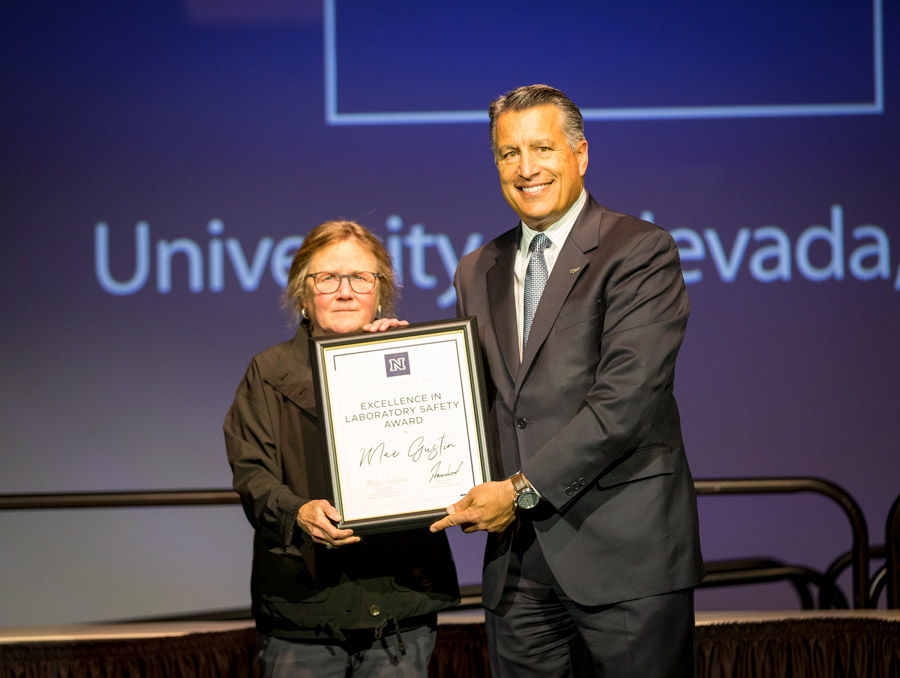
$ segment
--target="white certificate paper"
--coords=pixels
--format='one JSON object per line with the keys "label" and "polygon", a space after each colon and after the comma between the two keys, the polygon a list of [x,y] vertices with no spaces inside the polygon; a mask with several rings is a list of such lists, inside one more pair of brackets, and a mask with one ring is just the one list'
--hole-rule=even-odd
{"label": "white certificate paper", "polygon": [[320,424],[329,457],[334,502],[343,518],[341,526],[373,531],[395,529],[426,523],[445,514],[445,508],[465,495],[474,486],[490,479],[487,438],[484,430],[482,373],[474,318],[423,324],[346,339],[312,340],[316,348],[317,394],[320,404]]}

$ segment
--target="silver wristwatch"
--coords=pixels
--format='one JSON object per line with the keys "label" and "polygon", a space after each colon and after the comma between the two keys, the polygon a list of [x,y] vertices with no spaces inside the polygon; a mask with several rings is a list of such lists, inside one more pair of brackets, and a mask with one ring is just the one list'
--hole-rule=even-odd
{"label": "silver wristwatch", "polygon": [[540,499],[538,494],[525,478],[521,470],[510,476],[515,492],[514,507],[521,509],[530,509],[535,507]]}

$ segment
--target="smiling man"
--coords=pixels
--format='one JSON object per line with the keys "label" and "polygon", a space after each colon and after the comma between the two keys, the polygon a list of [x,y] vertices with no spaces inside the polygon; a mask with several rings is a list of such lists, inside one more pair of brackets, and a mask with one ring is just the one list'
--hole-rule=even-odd
{"label": "smiling man", "polygon": [[695,675],[693,589],[703,576],[695,495],[673,394],[675,363],[687,322],[689,306],[676,245],[670,235],[654,225],[600,206],[583,188],[589,153],[580,110],[562,92],[542,84],[515,89],[490,104],[491,140],[504,196],[521,220],[516,227],[460,260],[455,280],[459,316],[476,316],[488,371],[492,430],[505,479],[474,487],[432,530],[461,525],[465,531],[488,530],[482,593],[494,677],[631,676],[645,678]]}
{"label": "smiling man", "polygon": [[529,228],[535,231],[543,231],[560,220],[577,201],[583,189],[583,179],[588,163],[587,141],[583,138],[570,140],[566,138],[561,121],[561,110],[551,103],[520,111],[510,111],[496,117],[492,135],[495,157],[505,198]]}

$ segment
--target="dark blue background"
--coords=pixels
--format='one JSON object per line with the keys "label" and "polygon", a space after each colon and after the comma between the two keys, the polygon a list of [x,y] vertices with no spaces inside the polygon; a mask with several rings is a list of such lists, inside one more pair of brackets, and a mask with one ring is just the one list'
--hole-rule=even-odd
{"label": "dark blue background", "polygon": [[[404,281],[401,315],[414,322],[452,316],[447,293],[452,270],[436,244],[440,235],[454,256],[514,225],[516,217],[502,199],[488,141],[486,109],[491,98],[518,85],[542,81],[562,88],[585,110],[640,109],[644,114],[588,120],[588,190],[610,208],[652,217],[690,246],[690,231],[703,241],[703,256],[683,263],[702,278],[689,286],[693,312],[675,383],[695,477],[818,475],[844,486],[862,504],[874,542],[881,542],[886,511],[900,490],[897,456],[900,356],[897,73],[898,2],[688,2],[434,3],[335,1],[336,114],[475,111],[472,122],[327,124],[323,5],[283,0],[5,3],[0,24],[0,80],[3,96],[0,206],[3,380],[1,492],[227,487],[230,483],[220,426],[241,374],[253,353],[290,335],[268,261],[252,291],[243,290],[226,253],[223,291],[209,290],[210,247],[235,238],[249,266],[255,253],[331,218],[355,218],[395,244]],[[0,625],[40,624],[237,607],[248,603],[250,530],[238,507],[11,513],[0,516]],[[822,569],[850,545],[850,528],[839,510],[822,498],[798,497],[700,498],[704,552],[708,559],[765,555]],[[840,205],[843,278],[809,279],[797,266],[798,243],[813,225],[833,229],[832,205]],[[113,295],[99,283],[95,260],[95,227],[108,225],[110,274],[121,283],[135,273],[135,226],[149,224],[150,268],[147,283],[133,294]],[[699,608],[792,608],[798,601],[785,584],[698,593]],[[203,256],[202,290],[190,292],[186,256],[173,257],[171,292],[157,291],[157,242],[192,239]],[[788,242],[791,279],[763,282],[751,272],[751,257],[775,242],[758,229],[775,225]],[[853,233],[864,224],[878,226],[887,241],[887,276],[864,280],[851,272],[851,254],[874,240]],[[856,104],[861,110],[828,114],[713,114],[708,107]],[[451,534],[463,584],[479,582],[482,538]],[[821,237],[808,247],[812,266],[825,270],[835,252]],[[724,277],[712,253],[716,243],[737,268]],[[874,68],[875,53],[883,54],[883,108]],[[873,34],[876,15],[884,20],[883,50]],[[688,110],[656,120],[660,108]],[[220,235],[207,229],[215,218],[224,225]]]}

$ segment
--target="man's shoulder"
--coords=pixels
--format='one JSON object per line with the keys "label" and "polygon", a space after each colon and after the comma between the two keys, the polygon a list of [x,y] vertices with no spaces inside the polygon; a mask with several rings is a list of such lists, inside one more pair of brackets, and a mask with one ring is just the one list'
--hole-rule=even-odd
{"label": "man's shoulder", "polygon": [[616,243],[623,246],[632,245],[649,237],[648,242],[657,242],[664,246],[675,243],[668,231],[654,223],[638,217],[611,209],[592,201],[586,213],[591,230],[597,229],[600,242],[607,241],[608,246],[612,246]]}
{"label": "man's shoulder", "polygon": [[620,227],[626,227],[636,232],[649,232],[655,230],[660,230],[660,227],[651,222],[627,213],[621,212],[601,204],[588,193],[588,202],[581,216],[590,222],[600,226],[615,224]]}

